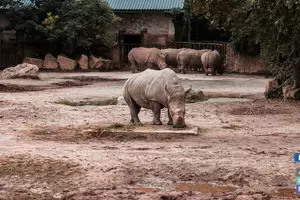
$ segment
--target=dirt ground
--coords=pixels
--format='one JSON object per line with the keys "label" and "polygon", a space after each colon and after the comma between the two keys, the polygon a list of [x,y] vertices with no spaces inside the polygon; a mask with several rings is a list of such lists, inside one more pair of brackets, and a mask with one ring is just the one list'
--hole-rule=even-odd
{"label": "dirt ground", "polygon": [[[126,72],[95,73],[97,72],[83,73],[41,73],[41,80],[0,80],[0,200],[57,199],[74,200],[89,199],[128,199],[157,200],[228,199],[246,200],[283,199],[297,199],[295,192],[295,173],[298,166],[293,161],[293,154],[300,151],[300,102],[273,100],[265,100],[263,96],[264,88],[268,79],[258,76],[228,75],[213,77],[200,74],[191,74],[179,75],[183,80],[184,87],[191,85],[196,90],[202,90],[207,97],[247,98],[248,101],[227,99],[212,101],[206,101],[187,104],[186,121],[189,127],[199,127],[199,135],[189,135],[170,133],[151,133],[151,130],[171,130],[165,125],[158,127],[151,126],[152,115],[150,111],[143,109],[140,114],[141,121],[146,125],[139,127],[132,127],[127,125],[129,121],[129,108],[125,105],[103,105],[98,102],[119,97],[122,92],[122,83],[133,74]],[[134,133],[134,129],[149,130],[149,133]],[[164,109],[162,116],[163,124],[167,123],[167,116]],[[128,132],[117,133],[121,129]]]}

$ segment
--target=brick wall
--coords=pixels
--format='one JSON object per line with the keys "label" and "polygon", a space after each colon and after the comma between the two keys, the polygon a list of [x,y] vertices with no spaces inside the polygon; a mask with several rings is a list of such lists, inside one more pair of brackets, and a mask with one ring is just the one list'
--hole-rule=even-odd
{"label": "brick wall", "polygon": [[147,29],[147,31],[144,36],[144,43],[147,44],[158,44],[163,45],[167,43],[165,42],[171,41],[174,37],[175,32],[175,28],[170,15],[162,13],[145,14],[141,13],[132,14],[124,13],[119,13],[118,16],[122,18],[122,20],[119,26],[119,31],[120,29],[124,29],[126,30],[125,34],[140,34],[143,29]]}

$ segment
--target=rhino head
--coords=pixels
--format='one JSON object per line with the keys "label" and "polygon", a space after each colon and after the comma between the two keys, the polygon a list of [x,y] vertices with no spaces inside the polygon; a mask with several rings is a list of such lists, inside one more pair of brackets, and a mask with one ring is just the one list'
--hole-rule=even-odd
{"label": "rhino head", "polygon": [[168,95],[167,100],[168,98],[168,105],[169,113],[173,121],[173,128],[182,128],[186,127],[185,118],[185,99],[187,94],[191,91],[192,87],[190,85],[190,88],[183,92],[172,92],[168,90],[167,86],[166,84],[165,89]]}
{"label": "rhino head", "polygon": [[163,69],[168,67],[167,63],[166,62],[166,58],[167,54],[163,52],[159,51],[158,53],[158,57],[157,64],[160,69]]}

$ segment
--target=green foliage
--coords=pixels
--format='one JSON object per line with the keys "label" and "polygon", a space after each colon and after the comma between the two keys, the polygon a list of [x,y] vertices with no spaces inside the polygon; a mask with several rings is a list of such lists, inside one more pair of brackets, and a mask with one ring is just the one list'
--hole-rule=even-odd
{"label": "green foliage", "polygon": [[56,23],[59,18],[59,16],[57,15],[53,16],[51,12],[50,11],[47,15],[47,17],[42,23],[45,27],[47,31],[48,32],[54,31],[53,30],[54,28]]}
{"label": "green foliage", "polygon": [[170,13],[173,17],[173,22],[175,26],[175,40],[178,41],[190,41],[191,25],[191,19],[192,15],[191,11],[190,0],[187,0],[185,1],[184,10],[178,9],[176,8],[171,10]]}
{"label": "green foliage", "polygon": [[260,55],[263,60],[270,68],[278,79],[284,81],[289,79],[296,80],[299,87],[300,75],[300,5],[299,0],[218,0],[193,0],[194,11],[202,14],[210,20],[212,24],[223,28],[232,33],[232,42],[236,50],[243,53],[251,54],[255,54],[256,51],[260,52]]}
{"label": "green foliage", "polygon": [[47,40],[62,45],[62,53],[72,57],[76,53],[89,53],[92,45],[95,44],[100,44],[109,47],[115,46],[116,36],[113,28],[119,20],[112,10],[104,0],[32,0],[32,4],[28,5],[22,5],[22,0],[16,0],[13,5],[10,2],[10,9],[6,12],[11,23],[7,28],[16,30],[17,36],[22,37],[26,40],[34,41],[41,40]]}
{"label": "green foliage", "polygon": [[59,12],[59,18],[55,27],[49,38],[52,41],[61,41],[63,45],[63,49],[66,54],[71,55],[76,52],[80,51],[89,52],[92,44],[103,44],[104,46],[111,47],[116,44],[116,35],[114,30],[114,26],[118,23],[119,19],[114,13],[107,3],[102,0],[88,0],[80,1],[70,0],[64,2]]}

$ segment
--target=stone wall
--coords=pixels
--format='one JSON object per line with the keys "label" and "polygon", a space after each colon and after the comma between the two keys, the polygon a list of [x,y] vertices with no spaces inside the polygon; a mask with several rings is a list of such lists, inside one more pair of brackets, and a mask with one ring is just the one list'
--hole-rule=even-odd
{"label": "stone wall", "polygon": [[247,74],[265,74],[270,73],[269,71],[259,57],[250,56],[244,55],[238,53],[234,53],[230,45],[227,46],[226,66],[226,72],[246,73]]}

